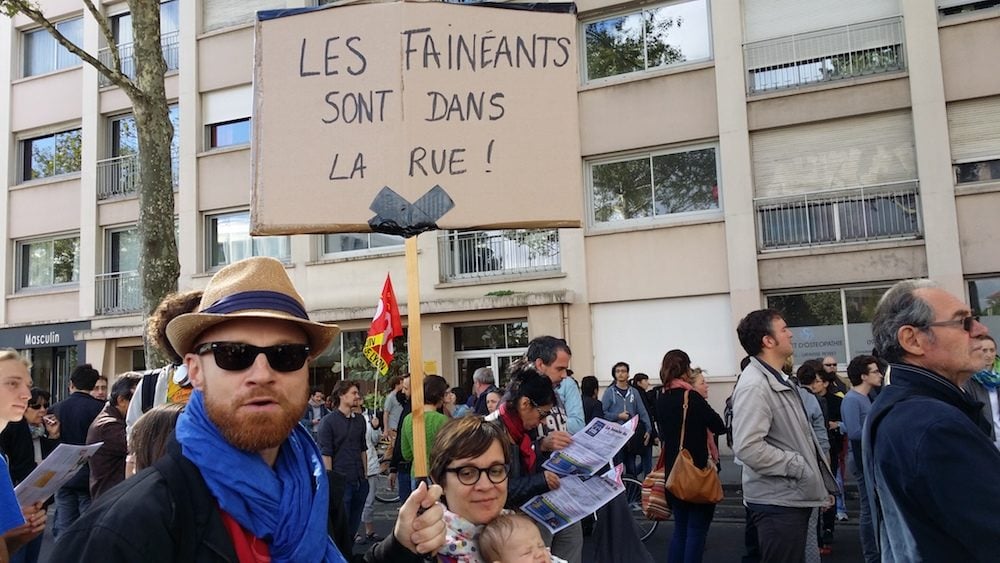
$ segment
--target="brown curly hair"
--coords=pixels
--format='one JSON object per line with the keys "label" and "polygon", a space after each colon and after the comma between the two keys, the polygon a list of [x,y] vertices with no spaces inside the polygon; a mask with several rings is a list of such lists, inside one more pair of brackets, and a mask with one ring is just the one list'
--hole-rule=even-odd
{"label": "brown curly hair", "polygon": [[162,300],[153,313],[147,320],[146,329],[146,338],[151,341],[162,354],[173,364],[182,364],[183,359],[170,344],[165,332],[168,323],[177,316],[197,310],[200,304],[203,290],[191,290],[183,292],[177,292],[170,294]]}

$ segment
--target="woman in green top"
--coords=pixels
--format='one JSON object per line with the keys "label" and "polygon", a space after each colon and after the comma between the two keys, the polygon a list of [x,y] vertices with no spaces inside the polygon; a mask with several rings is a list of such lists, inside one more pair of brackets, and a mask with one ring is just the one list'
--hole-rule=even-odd
{"label": "woman in green top", "polygon": [[[434,440],[439,430],[450,418],[446,415],[437,411],[443,404],[445,394],[449,389],[449,385],[443,377],[436,375],[426,375],[423,384],[424,403],[423,407],[424,415],[424,423],[426,440],[425,444],[428,449]],[[411,463],[411,475],[414,475],[412,463],[414,457],[413,452],[413,428],[412,413],[406,415],[403,421],[401,433],[401,445],[402,455],[405,460]]]}

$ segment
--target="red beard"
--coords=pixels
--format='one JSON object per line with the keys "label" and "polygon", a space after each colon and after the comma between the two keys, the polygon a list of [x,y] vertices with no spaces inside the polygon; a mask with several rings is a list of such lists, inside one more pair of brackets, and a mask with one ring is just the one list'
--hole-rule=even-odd
{"label": "red beard", "polygon": [[[234,397],[229,400],[214,400],[206,384],[204,391],[205,406],[208,417],[217,427],[224,438],[235,447],[250,452],[256,452],[280,446],[291,433],[305,409],[308,398],[303,396],[301,401],[292,401],[286,397],[259,389],[241,396]],[[280,409],[276,412],[243,412],[239,410],[247,401],[260,397],[265,397],[275,401]]]}

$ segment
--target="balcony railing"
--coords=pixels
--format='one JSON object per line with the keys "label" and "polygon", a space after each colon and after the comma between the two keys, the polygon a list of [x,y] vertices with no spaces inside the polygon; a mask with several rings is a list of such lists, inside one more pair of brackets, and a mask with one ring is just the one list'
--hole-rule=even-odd
{"label": "balcony railing", "polygon": [[438,236],[439,248],[440,276],[442,281],[452,281],[527,274],[542,272],[559,271],[561,267],[558,231],[554,229],[540,230],[473,231],[469,232],[445,231]]}
{"label": "balcony railing", "polygon": [[95,286],[96,296],[95,309],[96,315],[110,315],[132,313],[140,311],[142,307],[142,300],[138,273],[134,271],[118,272],[96,275]]}
{"label": "balcony railing", "polygon": [[745,44],[744,49],[748,94],[754,94],[882,73],[900,71],[906,68],[902,21],[900,17],[884,19]]}
{"label": "balcony railing", "polygon": [[[161,47],[168,72],[179,68],[179,32],[175,31],[161,35]],[[121,63],[121,69],[123,74],[130,78],[135,78],[135,66],[134,47],[132,43],[118,44],[118,50]],[[113,59],[110,48],[106,47],[99,50],[99,60],[111,69],[113,63]],[[99,75],[99,86],[103,87],[112,84],[104,75]]]}
{"label": "balcony railing", "polygon": [[[138,153],[104,159],[97,162],[97,197],[99,201],[127,196],[135,193],[139,182],[140,163]],[[177,190],[179,178],[179,162],[176,154],[172,154],[171,167],[173,188]]]}
{"label": "balcony railing", "polygon": [[887,239],[915,238],[922,234],[920,204],[917,182],[910,181],[882,185],[833,190],[788,196],[755,199],[759,250],[769,250],[819,246],[843,243]]}

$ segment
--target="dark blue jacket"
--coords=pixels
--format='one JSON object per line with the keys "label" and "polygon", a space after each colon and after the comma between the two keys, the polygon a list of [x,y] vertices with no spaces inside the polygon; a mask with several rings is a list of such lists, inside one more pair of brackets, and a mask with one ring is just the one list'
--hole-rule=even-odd
{"label": "dark blue jacket", "polygon": [[[60,422],[60,443],[83,445],[87,443],[87,435],[89,427],[103,409],[106,403],[93,397],[87,391],[76,391],[64,400],[57,403],[50,409]],[[89,464],[84,464],[77,474],[65,484],[63,488],[89,493]]]}
{"label": "dark blue jacket", "polygon": [[981,414],[981,405],[948,380],[928,370],[907,364],[892,364],[889,379],[891,384],[885,386],[874,403],[866,423],[863,438],[864,470],[876,533],[884,562],[997,561],[1000,549],[1000,452],[988,437],[989,423]]}

